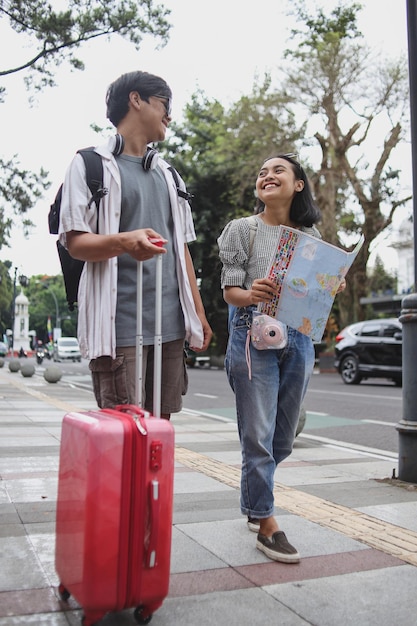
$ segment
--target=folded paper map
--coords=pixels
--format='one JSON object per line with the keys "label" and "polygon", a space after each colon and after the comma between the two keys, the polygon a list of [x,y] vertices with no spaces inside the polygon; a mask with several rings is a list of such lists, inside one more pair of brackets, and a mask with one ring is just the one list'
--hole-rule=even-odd
{"label": "folded paper map", "polygon": [[278,242],[267,276],[276,282],[279,288],[279,294],[270,303],[263,303],[258,306],[259,311],[277,319],[311,337],[313,341],[321,341],[334,299],[341,281],[346,275],[364,242],[363,234],[353,250],[349,252],[298,230],[285,226],[281,226]]}

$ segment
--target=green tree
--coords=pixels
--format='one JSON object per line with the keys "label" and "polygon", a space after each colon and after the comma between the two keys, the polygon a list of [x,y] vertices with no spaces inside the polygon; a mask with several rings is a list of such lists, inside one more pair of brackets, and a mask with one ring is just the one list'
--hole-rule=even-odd
{"label": "green tree", "polygon": [[[20,72],[31,94],[55,85],[56,68],[66,61],[75,70],[84,70],[84,64],[78,53],[84,43],[98,38],[119,35],[131,42],[138,50],[144,36],[150,35],[159,39],[162,46],[167,41],[170,25],[168,21],[169,10],[151,0],[118,0],[111,2],[104,0],[68,0],[63,10],[55,10],[51,3],[38,0],[0,0],[0,16],[7,25],[16,43],[16,49],[8,47],[8,54],[1,57],[3,65],[10,59],[20,58],[23,49],[28,57],[0,69],[0,76],[4,78]],[[47,172],[41,168],[38,173],[26,171],[20,164],[16,154],[11,158],[0,154],[0,248],[8,243],[13,215],[24,216],[48,187]],[[6,88],[3,83],[0,87],[0,103],[5,101]],[[22,220],[25,227],[31,226],[31,221],[27,217]]]}
{"label": "green tree", "polygon": [[185,122],[172,126],[173,138],[165,144],[164,151],[168,159],[182,174],[190,191],[194,194],[192,204],[197,236],[197,241],[190,246],[198,276],[201,280],[201,294],[206,307],[207,316],[214,332],[213,350],[220,354],[224,353],[227,340],[227,309],[220,287],[220,264],[218,253],[217,239],[227,222],[234,218],[252,213],[255,202],[254,191],[257,171],[265,158],[279,151],[294,151],[297,142],[303,135],[303,127],[288,110],[286,98],[271,92],[270,78],[266,76],[255,84],[251,95],[243,97],[227,110],[218,101],[209,99],[199,92],[193,95],[191,102],[185,109]]}
{"label": "green tree", "polygon": [[[309,120],[309,128],[321,152],[321,165],[312,177],[315,197],[322,211],[321,229],[324,239],[337,245],[342,245],[364,233],[365,243],[349,274],[345,293],[339,296],[341,325],[360,319],[363,315],[359,302],[367,291],[366,269],[371,242],[391,224],[396,209],[409,201],[410,197],[402,193],[399,180],[400,170],[394,162],[395,149],[404,138],[408,127],[408,91],[407,68],[405,59],[390,61],[372,54],[357,27],[357,15],[361,8],[359,4],[339,2],[327,15],[319,7],[314,14],[307,12],[305,0],[298,0],[292,5],[299,25],[292,32],[292,47],[286,51],[286,59],[290,61],[285,87],[287,96],[295,102],[304,119]],[[371,158],[371,150],[376,156]]]}
{"label": "green tree", "polygon": [[64,283],[62,275],[52,276],[36,275],[31,277],[25,293],[29,300],[29,322],[30,330],[34,330],[38,338],[45,342],[48,340],[47,331],[47,321],[50,316],[52,328],[57,327],[61,327],[63,335],[70,336],[76,336],[77,324],[77,315],[75,311],[71,313],[68,311]]}
{"label": "green tree", "polygon": [[368,295],[383,295],[389,293],[396,293],[397,281],[397,276],[388,272],[385,267],[382,260],[379,255],[377,255],[375,261],[374,267],[368,273]]}
{"label": "green tree", "polygon": [[[0,262],[0,333],[2,336],[11,325],[12,315],[13,283],[9,272],[11,267],[11,262]],[[0,340],[2,340],[1,336]]]}

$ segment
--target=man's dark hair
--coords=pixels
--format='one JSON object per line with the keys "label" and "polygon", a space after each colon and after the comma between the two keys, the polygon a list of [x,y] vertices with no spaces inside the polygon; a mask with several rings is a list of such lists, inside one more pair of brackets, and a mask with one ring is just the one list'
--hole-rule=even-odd
{"label": "man's dark hair", "polygon": [[166,81],[159,77],[147,72],[138,71],[127,73],[122,75],[109,86],[106,96],[107,113],[107,117],[112,123],[116,127],[126,115],[129,109],[129,94],[134,91],[138,92],[142,100],[149,102],[149,97],[156,95],[172,98],[172,92]]}
{"label": "man's dark hair", "polygon": [[[290,212],[290,219],[296,224],[301,226],[310,227],[320,220],[321,214],[319,209],[315,203],[312,194],[309,182],[306,174],[302,166],[294,157],[287,154],[276,154],[265,159],[264,163],[273,158],[279,158],[287,160],[291,165],[297,180],[301,180],[305,183],[302,191],[296,193],[292,201]],[[258,214],[264,211],[265,205],[258,197],[254,210],[254,214]]]}

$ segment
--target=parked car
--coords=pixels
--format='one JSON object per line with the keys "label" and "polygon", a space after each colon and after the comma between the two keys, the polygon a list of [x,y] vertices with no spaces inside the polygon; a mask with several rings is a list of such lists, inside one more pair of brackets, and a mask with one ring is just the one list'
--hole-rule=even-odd
{"label": "parked car", "polygon": [[53,356],[53,361],[70,360],[81,362],[81,354],[79,344],[77,338],[73,337],[61,337],[55,342]]}
{"label": "parked car", "polygon": [[8,351],[8,347],[5,342],[0,342],[0,357],[4,357],[7,355]]}
{"label": "parked car", "polygon": [[339,333],[336,338],[334,365],[340,374],[344,383],[349,384],[359,384],[363,379],[374,378],[387,378],[392,380],[398,385],[402,385],[402,327],[397,318],[388,318],[363,321],[348,326]]}

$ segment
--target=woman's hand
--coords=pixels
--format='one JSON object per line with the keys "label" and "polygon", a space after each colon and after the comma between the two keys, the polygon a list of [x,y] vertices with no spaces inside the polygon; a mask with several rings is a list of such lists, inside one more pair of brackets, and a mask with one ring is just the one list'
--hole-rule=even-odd
{"label": "woman's hand", "polygon": [[274,297],[278,295],[278,287],[271,279],[265,278],[255,279],[252,284],[251,288],[249,291],[249,304],[253,305],[258,304],[262,302],[270,302]]}
{"label": "woman's hand", "polygon": [[344,291],[346,287],[346,282],[345,278],[343,278],[337,290],[336,294],[338,294]]}

